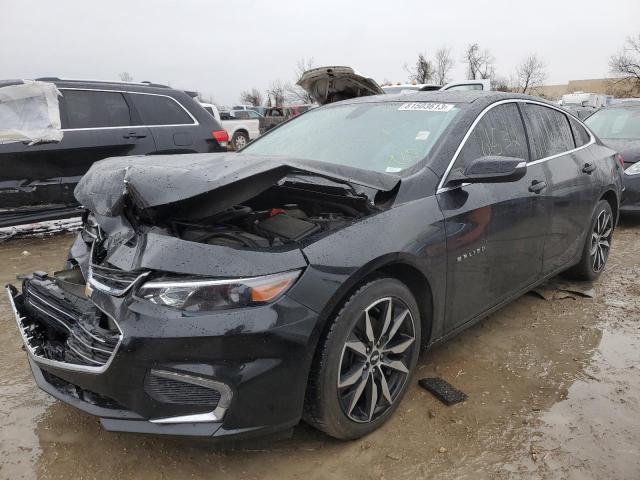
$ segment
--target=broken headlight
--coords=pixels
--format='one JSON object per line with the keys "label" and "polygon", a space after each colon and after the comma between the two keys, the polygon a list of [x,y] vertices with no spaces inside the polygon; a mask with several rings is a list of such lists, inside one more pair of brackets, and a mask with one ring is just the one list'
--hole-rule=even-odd
{"label": "broken headlight", "polygon": [[296,270],[270,275],[239,279],[183,280],[155,280],[144,283],[137,292],[137,296],[157,305],[167,306],[188,311],[203,311],[244,307],[264,304],[274,301],[287,291],[299,276],[301,270]]}

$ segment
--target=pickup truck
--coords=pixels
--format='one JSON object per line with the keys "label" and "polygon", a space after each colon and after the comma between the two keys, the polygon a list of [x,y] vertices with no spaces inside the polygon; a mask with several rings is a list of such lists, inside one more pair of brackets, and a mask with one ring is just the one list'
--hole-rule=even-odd
{"label": "pickup truck", "polygon": [[316,106],[316,105],[303,104],[303,105],[272,107],[265,108],[264,116],[260,120],[260,133],[263,134],[272,128],[289,119],[307,111]]}
{"label": "pickup truck", "polygon": [[260,135],[260,115],[256,112],[249,110],[226,112],[219,112],[218,108],[213,104],[201,103],[202,107],[221,123],[223,129],[227,131],[230,139],[230,145],[234,151],[242,148]]}

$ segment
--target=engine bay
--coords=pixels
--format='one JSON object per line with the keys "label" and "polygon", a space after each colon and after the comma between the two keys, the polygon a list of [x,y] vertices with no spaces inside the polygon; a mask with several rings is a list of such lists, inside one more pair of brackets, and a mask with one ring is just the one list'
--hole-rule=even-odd
{"label": "engine bay", "polygon": [[207,218],[186,221],[178,219],[172,220],[168,226],[171,233],[184,240],[214,245],[221,245],[238,248],[271,248],[304,241],[326,232],[345,227],[354,220],[368,214],[370,210],[364,198],[342,194],[342,198],[323,192],[280,186],[276,187],[240,205],[234,206]]}

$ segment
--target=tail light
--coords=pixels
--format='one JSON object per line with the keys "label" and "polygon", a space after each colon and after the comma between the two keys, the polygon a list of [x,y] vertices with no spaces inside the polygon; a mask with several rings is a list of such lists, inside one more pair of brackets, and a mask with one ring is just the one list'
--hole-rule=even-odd
{"label": "tail light", "polygon": [[212,137],[221,145],[219,146],[225,147],[227,146],[229,141],[229,137],[228,133],[224,130],[216,130],[211,132]]}
{"label": "tail light", "polygon": [[616,154],[617,160],[618,160],[620,164],[623,169],[625,168],[624,162],[624,158],[623,158],[622,154],[618,153]]}

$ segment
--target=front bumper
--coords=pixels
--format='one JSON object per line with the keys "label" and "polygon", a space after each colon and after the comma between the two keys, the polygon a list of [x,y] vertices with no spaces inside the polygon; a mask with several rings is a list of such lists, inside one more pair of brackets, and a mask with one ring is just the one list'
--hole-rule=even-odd
{"label": "front bumper", "polygon": [[[317,321],[317,313],[285,296],[272,305],[218,312],[214,314],[188,316],[183,313],[149,304],[129,296],[117,298],[98,291],[92,293],[91,301],[103,312],[115,321],[122,337],[104,367],[86,368],[47,358],[43,350],[34,350],[29,339],[30,331],[24,327],[35,321],[25,303],[25,296],[12,287],[7,288],[25,345],[35,380],[39,387],[53,396],[100,419],[107,430],[169,435],[209,437],[250,437],[289,429],[300,421],[307,378],[313,354],[314,332]],[[159,395],[148,387],[158,375],[207,386],[218,393],[214,406],[190,403],[192,398],[183,394],[176,403],[173,389]],[[193,396],[200,398],[201,390],[194,390]],[[182,383],[168,383],[171,388]]]}
{"label": "front bumper", "polygon": [[625,188],[620,208],[621,212],[629,213],[636,212],[640,212],[640,174],[636,175],[630,175],[624,174],[624,186]]}

